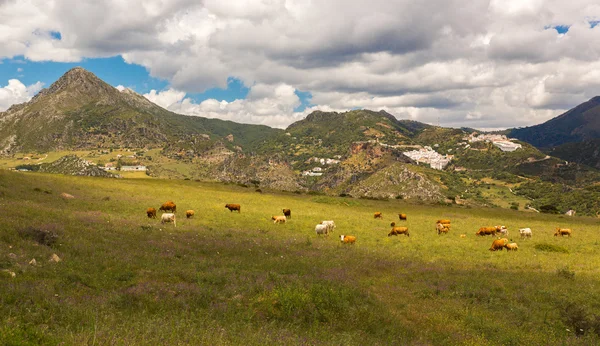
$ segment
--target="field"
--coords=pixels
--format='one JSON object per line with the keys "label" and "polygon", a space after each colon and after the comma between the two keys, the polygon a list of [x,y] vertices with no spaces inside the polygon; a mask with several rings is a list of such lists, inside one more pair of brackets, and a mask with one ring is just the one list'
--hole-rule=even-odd
{"label": "field", "polygon": [[[408,204],[400,200],[384,201],[264,192],[233,185],[213,184],[179,180],[93,178],[0,171],[0,325],[0,345],[81,344],[151,345],[206,344],[212,345],[319,344],[344,345],[459,345],[587,345],[600,343],[600,236],[598,219],[527,213],[497,208],[482,209]],[[488,251],[493,238],[474,236],[479,226],[506,225],[520,249],[516,252]],[[144,210],[170,200],[177,202],[177,227],[147,218]],[[410,236],[387,237],[390,222],[399,223],[398,212],[407,213]],[[334,219],[338,228],[328,237],[318,237],[313,230],[318,221]],[[450,234],[438,236],[433,229],[438,218],[452,219]],[[293,217],[284,225],[274,225],[269,217],[281,214],[281,208],[291,208]],[[573,238],[553,237],[556,226],[573,228]],[[518,239],[518,227],[532,227],[533,239]],[[356,235],[356,245],[340,244],[339,234]],[[223,207],[227,203],[241,203],[241,213],[232,213]],[[185,209],[195,209],[195,218],[185,219]],[[62,191],[74,195],[74,199],[62,200]],[[375,211],[383,212],[383,220],[372,218]],[[56,253],[61,262],[48,261]],[[37,265],[28,264],[35,257]]]}

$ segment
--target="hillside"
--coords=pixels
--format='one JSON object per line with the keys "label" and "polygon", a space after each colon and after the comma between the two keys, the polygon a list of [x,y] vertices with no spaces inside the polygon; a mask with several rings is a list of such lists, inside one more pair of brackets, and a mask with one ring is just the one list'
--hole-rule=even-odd
{"label": "hillside", "polygon": [[600,138],[600,96],[597,96],[582,104],[542,124],[523,128],[511,129],[508,136],[517,138],[540,148],[549,148],[572,142],[580,142]]}
{"label": "hillside", "polygon": [[72,68],[48,88],[43,90],[27,103],[15,105],[0,114],[0,153],[7,154],[26,151],[44,152],[54,150],[66,150],[123,147],[137,148],[152,147],[168,147],[172,153],[184,150],[202,151],[207,144],[217,141],[222,141],[225,136],[232,135],[234,139],[225,141],[226,145],[250,151],[262,142],[261,138],[281,131],[264,126],[239,124],[232,122],[175,114],[156,105],[129,89],[120,91],[104,82],[91,73],[81,68]]}
{"label": "hillside", "polygon": [[[0,217],[0,345],[280,345],[596,345],[600,343],[600,291],[592,289],[600,284],[600,237],[596,219],[520,212],[502,209],[462,208],[412,204],[401,200],[382,201],[285,193],[260,193],[239,186],[179,180],[139,179],[108,179],[0,171],[0,213],[11,217]],[[518,242],[519,251],[489,251],[493,238],[473,235],[480,226],[503,224],[510,230],[508,237]],[[167,199],[177,203],[177,226],[146,218],[146,207],[158,208]],[[410,236],[388,236],[391,221],[398,222],[398,212],[406,213]],[[337,227],[328,237],[315,234],[315,225],[322,220],[335,220]],[[449,234],[436,235],[433,222],[441,217],[453,220]],[[284,224],[273,224],[271,216],[280,214],[282,208],[291,208],[293,217]],[[556,226],[572,228],[574,237],[553,237]],[[232,213],[223,207],[225,203],[241,203],[242,213]],[[519,239],[518,228],[531,227],[533,238]],[[340,243],[340,234],[357,236],[355,245]],[[197,215],[187,220],[182,212],[194,209]],[[62,200],[62,192],[74,195],[74,199]],[[373,219],[374,211],[382,212],[384,219]]]}

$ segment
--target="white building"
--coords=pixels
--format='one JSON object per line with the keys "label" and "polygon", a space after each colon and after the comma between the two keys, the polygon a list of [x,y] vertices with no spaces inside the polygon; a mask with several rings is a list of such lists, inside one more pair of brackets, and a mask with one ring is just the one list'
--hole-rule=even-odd
{"label": "white building", "polygon": [[515,143],[508,141],[492,141],[492,144],[499,148],[500,149],[505,152],[512,152],[522,147],[522,145],[517,143]]}
{"label": "white building", "polygon": [[431,168],[441,170],[445,168],[449,164],[453,157],[453,155],[442,155],[438,153],[428,146],[423,147],[422,149],[405,152],[404,151],[404,155],[419,163],[429,164]]}
{"label": "white building", "polygon": [[138,165],[136,166],[121,166],[121,171],[145,171],[147,170],[146,166]]}

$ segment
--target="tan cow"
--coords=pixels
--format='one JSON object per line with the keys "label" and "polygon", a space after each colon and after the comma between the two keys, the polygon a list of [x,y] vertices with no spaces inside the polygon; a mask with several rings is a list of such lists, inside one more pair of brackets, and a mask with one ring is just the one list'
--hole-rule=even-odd
{"label": "tan cow", "polygon": [[557,227],[556,229],[556,233],[555,231],[554,236],[559,236],[557,235],[563,236],[567,235],[565,236],[571,237],[572,232],[571,229],[563,229],[559,227]]}
{"label": "tan cow", "polygon": [[388,234],[388,236],[405,234],[403,235],[409,236],[409,232],[408,227],[400,227],[396,226],[398,227],[393,227],[391,231]]}

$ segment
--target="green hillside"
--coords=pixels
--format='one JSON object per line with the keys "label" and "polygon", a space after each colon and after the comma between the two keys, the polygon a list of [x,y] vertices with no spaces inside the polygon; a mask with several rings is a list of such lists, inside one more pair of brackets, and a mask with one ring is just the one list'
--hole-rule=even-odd
{"label": "green hillside", "polygon": [[[0,171],[1,212],[0,231],[0,343],[4,345],[93,344],[221,344],[354,345],[425,344],[447,345],[468,344],[588,345],[599,343],[599,290],[590,289],[600,284],[597,219],[548,215],[501,210],[409,204],[401,200],[386,201],[289,194],[268,194],[241,187],[180,180],[88,178]],[[473,235],[480,226],[506,225],[520,250],[488,252],[492,239]],[[145,210],[168,200],[174,200],[178,207],[177,227],[147,218]],[[388,237],[390,221],[398,222],[398,212],[407,213],[410,237]],[[323,219],[335,220],[337,227],[330,237],[316,236],[314,226]],[[450,234],[437,236],[433,222],[441,217],[453,220]],[[269,217],[280,214],[282,208],[292,208],[292,218],[284,225],[274,225]],[[553,237],[555,226],[572,228],[573,238]],[[531,227],[532,239],[518,239],[518,227]],[[338,235],[356,235],[356,245],[342,245]],[[224,208],[225,203],[241,203],[241,213],[232,213]],[[180,212],[193,208],[197,216],[187,220]],[[375,211],[383,212],[383,220],[372,218]],[[61,259],[58,263],[48,261],[54,253]],[[62,191],[76,198],[63,201]]]}

